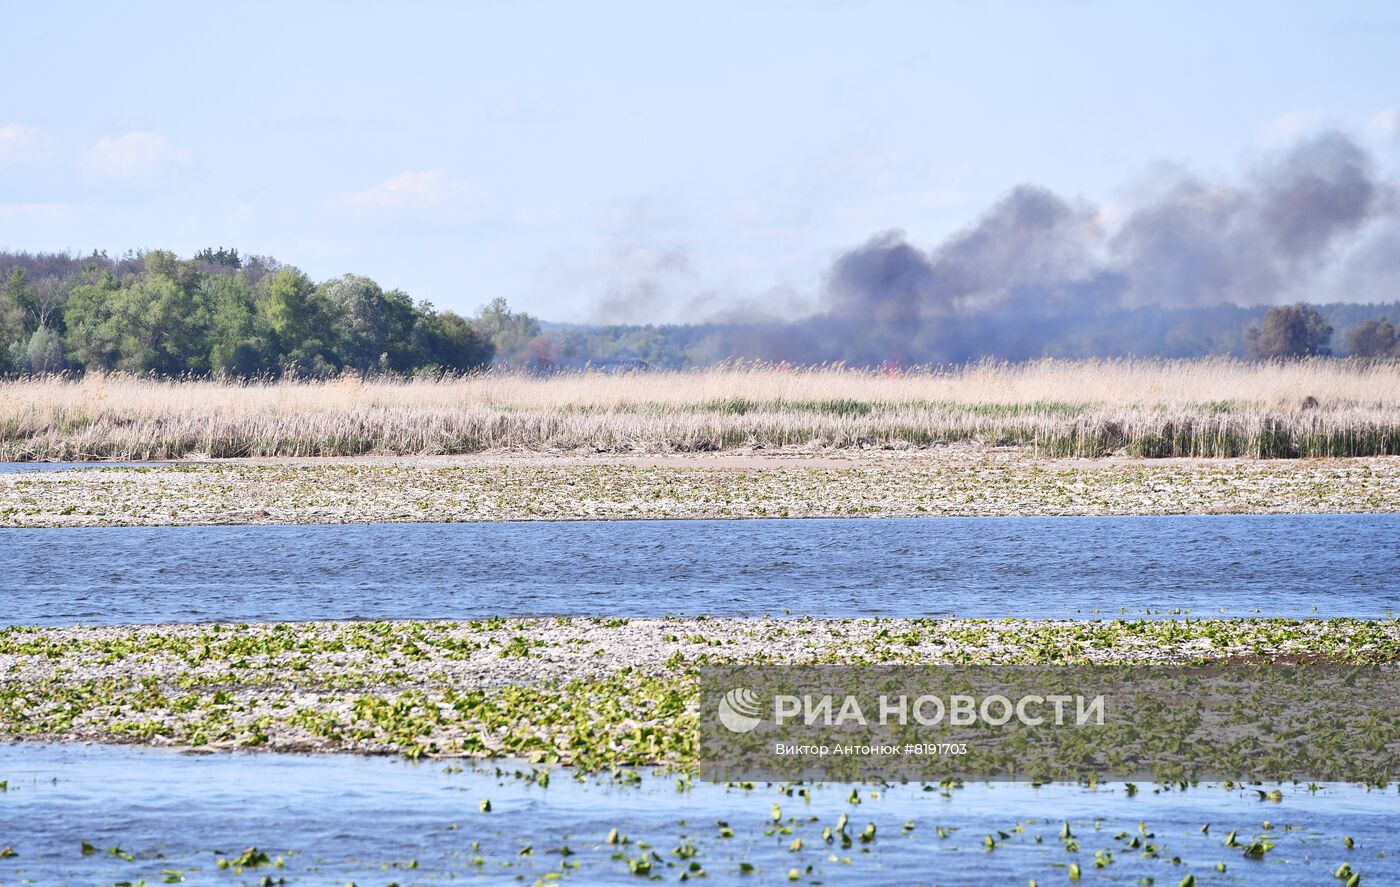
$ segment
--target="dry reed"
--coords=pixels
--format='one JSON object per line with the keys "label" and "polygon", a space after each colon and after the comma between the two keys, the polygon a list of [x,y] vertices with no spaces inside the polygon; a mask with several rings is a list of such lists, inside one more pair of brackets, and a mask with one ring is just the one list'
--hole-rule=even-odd
{"label": "dry reed", "polygon": [[160,381],[121,376],[22,379],[0,383],[0,460],[168,459],[196,455],[215,457],[466,453],[492,450],[631,452],[678,452],[757,448],[921,447],[960,441],[1027,446],[1046,456],[1095,456],[1114,453],[1147,456],[1268,457],[1388,455],[1400,453],[1400,364],[1321,360],[1265,364],[1215,359],[1192,361],[1123,360],[996,363],[890,373],[833,367],[729,366],[685,372],[621,374],[577,373],[546,377],[493,373],[440,379],[301,382]]}

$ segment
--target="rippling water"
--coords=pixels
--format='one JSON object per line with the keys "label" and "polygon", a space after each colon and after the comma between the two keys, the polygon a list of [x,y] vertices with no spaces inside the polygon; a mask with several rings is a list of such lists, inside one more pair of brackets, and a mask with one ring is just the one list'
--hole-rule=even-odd
{"label": "rippling water", "polygon": [[[525,884],[576,861],[565,882],[636,884],[626,860],[644,856],[643,841],[660,856],[652,872],[671,882],[694,861],[720,883],[739,881],[741,862],[754,867],[755,882],[785,881],[794,867],[805,882],[984,884],[1066,883],[1068,862],[1078,861],[1086,882],[1178,884],[1189,871],[1203,884],[1324,884],[1344,861],[1370,884],[1400,883],[1395,791],[1330,784],[1311,794],[1301,785],[1284,784],[1282,803],[1261,803],[1255,790],[1214,786],[1156,793],[1149,786],[1130,797],[1121,783],[1097,787],[1011,784],[975,785],[945,793],[918,785],[858,787],[860,804],[851,804],[849,785],[813,786],[810,801],[761,784],[752,791],[699,782],[682,793],[669,777],[645,776],[637,786],[575,779],[558,770],[547,787],[487,770],[446,771],[442,762],[412,764],[398,759],[260,754],[191,755],[151,749],[26,745],[0,747],[2,840],[18,855],[0,861],[0,879],[48,884],[159,883],[172,872],[191,884],[257,883],[266,873],[294,884],[418,884],[466,879]],[[260,867],[238,877],[216,864],[251,847],[283,860],[284,868]],[[847,813],[853,838],[875,823],[874,842],[827,846],[819,833]],[[1278,845],[1257,862],[1222,842],[1232,830],[1244,845],[1266,834]],[[792,833],[769,833],[774,802]],[[1068,854],[1059,836],[1066,820],[1080,848]],[[1132,836],[1159,848],[1154,859],[1127,845]],[[1099,850],[1112,853],[1112,863],[1094,868]],[[606,844],[613,827],[631,842]],[[696,852],[687,858],[672,852],[690,843]],[[735,832],[721,838],[720,819]],[[937,826],[957,830],[938,838]]]}
{"label": "rippling water", "polygon": [[729,615],[1069,617],[1166,615],[1381,616],[1400,607],[1400,515],[976,518],[561,522],[0,530],[0,582],[4,586],[2,623],[72,624],[223,620],[306,620],[336,618],[452,618],[491,615]]}
{"label": "rippling water", "polygon": [[[530,883],[575,862],[564,878],[579,883],[641,884],[628,863],[654,850],[652,874],[672,882],[694,862],[717,883],[782,881],[795,868],[803,883],[1066,884],[1069,862],[1079,863],[1085,883],[1177,885],[1190,872],[1203,884],[1319,884],[1346,861],[1370,884],[1400,883],[1397,790],[1285,784],[1282,803],[1264,803],[1253,788],[1197,787],[1187,791],[999,783],[946,791],[915,785],[881,787],[838,785],[812,787],[810,800],[765,784],[749,790],[700,782],[681,792],[670,777],[644,775],[635,786],[555,772],[548,787],[493,770],[384,758],[227,753],[199,756],[149,748],[0,744],[0,843],[16,855],[0,859],[0,883],[82,884],[119,883],[257,884],[266,876],[296,884]],[[1271,516],[339,525],[333,526],[0,530],[0,624],[352,618],[447,618],[504,614],[936,615],[1061,617],[1228,614],[1380,616],[1400,605],[1400,515]],[[828,847],[819,833],[845,812],[853,836],[875,823],[875,841]],[[217,866],[251,846],[282,862],[237,873]],[[1264,835],[1278,845],[1257,861],[1222,840],[1232,830],[1245,845]],[[1080,847],[1068,854],[1058,836],[1068,820]],[[792,833],[772,832],[774,802]],[[1155,857],[1127,842],[1145,831]],[[614,846],[605,840],[614,827],[631,840]]]}

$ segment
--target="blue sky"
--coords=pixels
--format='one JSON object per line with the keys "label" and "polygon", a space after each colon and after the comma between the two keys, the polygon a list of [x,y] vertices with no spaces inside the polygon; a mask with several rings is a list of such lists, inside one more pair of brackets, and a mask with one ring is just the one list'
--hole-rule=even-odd
{"label": "blue sky", "polygon": [[1392,3],[931,2],[921,3],[399,3],[161,4],[11,3],[0,61],[0,248],[39,250],[230,246],[296,263],[318,279],[351,270],[463,312],[499,295],[547,319],[692,320],[739,305],[796,313],[811,305],[834,256],[878,232],[897,227],[927,245],[969,223],[1017,182],[1036,182],[1067,196],[1110,205],[1166,164],[1229,178],[1262,154],[1321,127],[1340,127],[1368,147],[1391,178],[1400,163],[1400,8]]}

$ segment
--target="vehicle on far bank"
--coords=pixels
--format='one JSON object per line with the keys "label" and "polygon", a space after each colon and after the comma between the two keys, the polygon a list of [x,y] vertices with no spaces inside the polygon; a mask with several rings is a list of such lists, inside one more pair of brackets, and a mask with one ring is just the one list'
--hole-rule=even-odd
{"label": "vehicle on far bank", "polygon": [[586,364],[585,369],[605,373],[622,373],[651,371],[652,365],[645,360],[634,358],[618,358],[614,359],[592,360]]}

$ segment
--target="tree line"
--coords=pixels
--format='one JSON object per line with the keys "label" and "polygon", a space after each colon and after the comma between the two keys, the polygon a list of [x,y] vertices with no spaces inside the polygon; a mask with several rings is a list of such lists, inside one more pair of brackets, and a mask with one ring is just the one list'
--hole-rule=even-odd
{"label": "tree line", "polygon": [[[1283,359],[1332,355],[1330,343],[1334,333],[1333,326],[1318,308],[1302,303],[1289,306],[1279,306],[1268,309],[1259,325],[1250,327],[1246,336],[1249,357],[1256,359]],[[1379,359],[1400,357],[1400,344],[1394,324],[1388,319],[1370,318],[1352,327],[1346,337],[1347,351],[1351,356]]]}
{"label": "tree line", "polygon": [[487,367],[500,355],[509,360],[523,353],[540,333],[538,322],[497,299],[469,319],[418,300],[397,289],[386,290],[369,277],[348,274],[318,283],[296,268],[266,257],[242,257],[235,249],[206,249],[187,260],[163,249],[110,259],[104,252],[80,258],[64,254],[0,253],[0,374],[96,370],[172,376],[186,375],[323,377],[344,372],[413,374],[473,371]]}
{"label": "tree line", "polygon": [[[319,378],[346,372],[405,375],[468,372],[495,365],[537,373],[576,368],[683,368],[739,358],[806,363],[856,359],[853,354],[820,350],[831,337],[807,337],[803,322],[596,326],[542,323],[498,298],[467,318],[354,274],[317,282],[292,265],[219,247],[183,259],[164,249],[126,255],[0,252],[0,375],[96,370],[161,375]],[[942,351],[894,356],[898,363],[960,362],[985,357],[1007,359],[1136,356],[1188,357],[1222,354],[1261,359],[1283,359],[1335,353],[1370,358],[1400,358],[1400,305],[1301,304],[1264,309],[1227,305],[1169,309],[1153,306],[1104,314],[1049,314],[1030,323],[1023,317],[970,316],[946,331],[947,345]]]}

